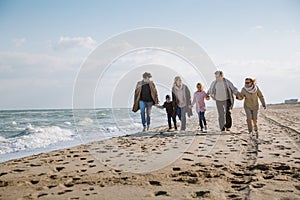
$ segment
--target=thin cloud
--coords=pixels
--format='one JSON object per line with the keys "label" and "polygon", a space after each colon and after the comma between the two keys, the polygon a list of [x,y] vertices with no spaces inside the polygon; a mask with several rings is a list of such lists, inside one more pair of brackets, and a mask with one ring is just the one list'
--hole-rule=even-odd
{"label": "thin cloud", "polygon": [[256,25],[258,26],[251,27],[250,30],[252,32],[264,32],[265,28],[261,25]]}
{"label": "thin cloud", "polygon": [[95,48],[97,43],[96,42],[92,37],[60,37],[58,42],[55,44],[53,48],[56,50],[74,50],[83,49],[87,49],[91,50]]}
{"label": "thin cloud", "polygon": [[82,58],[69,58],[67,59],[63,57],[53,56],[42,54],[38,54],[19,52],[0,52],[0,72],[2,77],[6,75],[11,74],[17,75],[17,74],[21,75],[33,73],[54,73],[67,72],[74,71],[74,68],[78,67],[82,61]]}
{"label": "thin cloud", "polygon": [[18,48],[22,46],[26,43],[27,43],[27,39],[25,38],[15,38],[17,39],[13,39],[13,42],[16,48],[17,47]]}

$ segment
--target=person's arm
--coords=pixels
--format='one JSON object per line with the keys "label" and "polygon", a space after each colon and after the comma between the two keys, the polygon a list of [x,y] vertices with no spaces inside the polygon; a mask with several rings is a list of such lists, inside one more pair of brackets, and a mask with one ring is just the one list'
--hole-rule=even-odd
{"label": "person's arm", "polygon": [[164,109],[166,107],[166,103],[165,103],[162,105],[157,104],[155,105],[157,108]]}
{"label": "person's arm", "polygon": [[138,102],[140,98],[141,86],[140,82],[139,81],[136,85],[136,87],[134,93],[134,104],[132,110],[133,112],[137,112],[139,109],[139,102]]}
{"label": "person's arm", "polygon": [[188,117],[191,117],[193,115],[192,110],[190,107],[191,103],[191,96],[190,91],[186,85],[186,96],[187,100],[186,98],[187,104],[187,111]]}
{"label": "person's arm", "polygon": [[262,93],[258,87],[257,86],[258,91],[257,92],[257,96],[259,97],[260,101],[261,102],[264,109],[266,109],[266,105],[265,100]]}
{"label": "person's arm", "polygon": [[216,81],[213,81],[210,86],[209,90],[207,92],[207,96],[210,96],[212,92],[213,86],[215,82]]}
{"label": "person's arm", "polygon": [[175,93],[173,92],[173,88],[172,90],[172,103],[173,107],[177,107],[177,99]]}
{"label": "person's arm", "polygon": [[159,104],[158,93],[155,85],[154,82],[151,81],[151,84],[148,84],[152,86],[151,93],[153,92],[152,96],[153,100],[156,105]]}
{"label": "person's arm", "polygon": [[238,92],[238,96],[237,94],[236,99],[241,100],[243,100],[245,97],[245,93],[243,88],[239,94]]}
{"label": "person's arm", "polygon": [[195,105],[196,101],[196,95],[195,94],[197,93],[194,93],[193,98],[193,100],[190,106],[193,107]]}
{"label": "person's arm", "polygon": [[210,100],[210,96],[204,91],[205,96],[203,97],[207,100]]}
{"label": "person's arm", "polygon": [[234,94],[237,96],[238,96],[239,92],[237,88],[234,86],[232,82],[227,79],[226,80],[229,87],[233,93]]}
{"label": "person's arm", "polygon": [[186,93],[187,91],[186,99],[187,97],[186,101],[187,99],[187,105],[191,105],[191,94],[189,89],[186,85]]}

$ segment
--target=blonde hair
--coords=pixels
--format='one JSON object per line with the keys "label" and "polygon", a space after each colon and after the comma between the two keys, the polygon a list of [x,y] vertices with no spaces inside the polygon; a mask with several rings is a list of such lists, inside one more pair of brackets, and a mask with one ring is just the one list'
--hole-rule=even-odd
{"label": "blonde hair", "polygon": [[174,79],[174,85],[176,85],[176,83],[178,80],[182,80],[180,76],[176,76]]}
{"label": "blonde hair", "polygon": [[247,80],[252,82],[250,83],[256,84],[256,79],[250,78],[245,78],[245,81],[247,81]]}

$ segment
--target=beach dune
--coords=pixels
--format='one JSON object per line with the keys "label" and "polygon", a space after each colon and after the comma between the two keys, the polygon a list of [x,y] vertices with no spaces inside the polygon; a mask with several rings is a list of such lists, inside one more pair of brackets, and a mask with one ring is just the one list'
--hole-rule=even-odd
{"label": "beach dune", "polygon": [[233,111],[233,127],[231,131],[219,133],[217,123],[217,114],[214,109],[207,114],[207,118],[209,129],[207,133],[202,133],[198,131],[197,119],[190,119],[187,124],[188,130],[184,132],[167,132],[167,127],[159,127],[148,132],[125,136],[87,144],[0,163],[0,199],[6,200],[25,199],[127,199],[135,200],[146,199],[270,199],[300,199],[300,104],[279,104],[268,106],[267,110],[260,110],[258,122],[259,130],[257,134],[251,135],[247,133],[246,119],[243,109],[237,107]]}

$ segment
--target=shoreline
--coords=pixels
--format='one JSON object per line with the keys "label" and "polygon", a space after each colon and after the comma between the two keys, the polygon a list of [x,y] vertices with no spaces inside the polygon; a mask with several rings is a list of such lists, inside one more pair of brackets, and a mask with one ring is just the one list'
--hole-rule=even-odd
{"label": "shoreline", "polygon": [[300,148],[298,135],[299,131],[300,108],[299,104],[289,105],[270,105],[267,110],[261,110],[259,116],[259,132],[257,136],[250,136],[247,131],[243,109],[234,108],[233,113],[233,127],[230,132],[220,133],[217,127],[216,112],[207,113],[208,133],[200,133],[197,129],[197,119],[188,120],[188,130],[177,134],[166,132],[166,126],[154,129],[148,132],[113,138],[109,139],[31,156],[0,163],[0,199],[125,199],[256,199],[281,199],[286,198],[295,199],[300,198]]}

